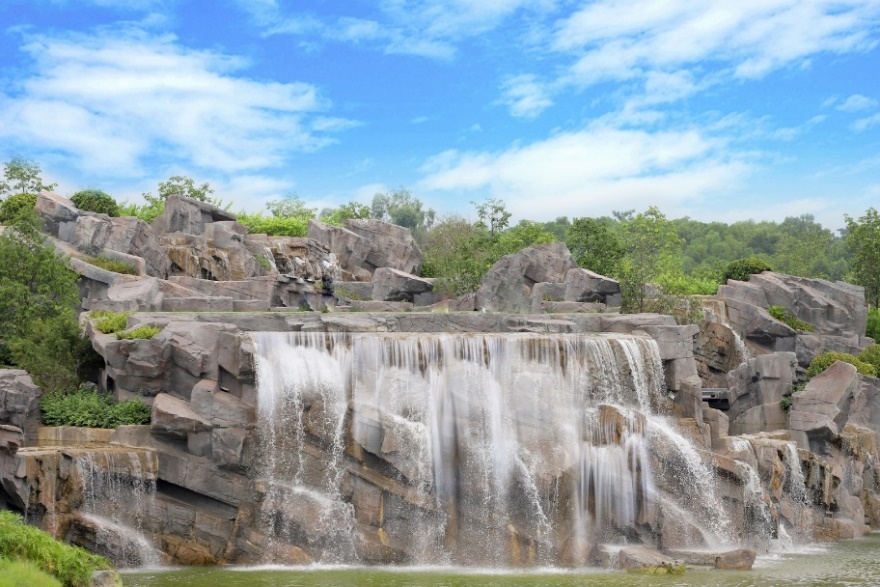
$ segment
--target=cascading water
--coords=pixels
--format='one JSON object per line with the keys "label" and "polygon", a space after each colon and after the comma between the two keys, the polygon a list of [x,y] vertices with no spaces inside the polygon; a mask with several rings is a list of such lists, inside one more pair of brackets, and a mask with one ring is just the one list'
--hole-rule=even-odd
{"label": "cascading water", "polygon": [[647,337],[620,335],[365,334],[296,332],[255,334],[261,444],[262,529],[273,542],[298,544],[323,561],[356,561],[363,554],[367,535],[375,535],[384,548],[405,552],[411,562],[482,564],[582,564],[596,542],[650,539],[657,498],[651,454],[651,443],[664,443],[682,475],[697,485],[677,506],[695,511],[695,524],[707,525],[704,535],[721,536],[726,523],[714,497],[710,470],[690,443],[656,414],[662,399],[663,374],[657,344]]}
{"label": "cascading water", "polygon": [[118,566],[157,566],[161,562],[159,554],[142,533],[149,508],[153,505],[158,470],[156,460],[138,451],[115,447],[103,449],[86,449],[73,453],[76,472],[82,484],[82,502],[78,521],[72,526],[72,530],[80,534],[79,541],[88,543],[90,550],[109,556]]}

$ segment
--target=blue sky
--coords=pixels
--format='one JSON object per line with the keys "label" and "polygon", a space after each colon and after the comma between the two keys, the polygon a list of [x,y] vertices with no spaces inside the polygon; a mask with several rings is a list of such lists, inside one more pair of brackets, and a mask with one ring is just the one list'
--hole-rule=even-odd
{"label": "blue sky", "polygon": [[357,200],[368,204],[376,192],[405,186],[439,212],[473,215],[472,201],[501,197],[517,219],[595,216],[656,205],[670,217],[688,216],[703,220],[771,219],[810,213],[831,229],[842,227],[844,213],[858,216],[880,200],[880,0],[597,1],[549,0],[0,0],[0,161],[18,155],[38,162],[63,195],[94,186],[130,202],[175,173],[209,182],[234,209],[260,210],[267,201],[294,192],[317,208]]}

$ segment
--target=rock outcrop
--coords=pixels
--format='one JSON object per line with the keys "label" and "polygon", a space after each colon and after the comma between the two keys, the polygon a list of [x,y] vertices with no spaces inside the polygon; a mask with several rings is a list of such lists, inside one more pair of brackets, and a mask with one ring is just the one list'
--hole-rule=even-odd
{"label": "rock outcrop", "polygon": [[576,266],[574,259],[564,243],[553,243],[529,247],[511,255],[506,255],[496,262],[483,279],[477,294],[476,301],[478,307],[487,311],[498,312],[528,312],[532,305],[531,296],[533,287],[538,283],[551,282],[564,282],[567,273]]}

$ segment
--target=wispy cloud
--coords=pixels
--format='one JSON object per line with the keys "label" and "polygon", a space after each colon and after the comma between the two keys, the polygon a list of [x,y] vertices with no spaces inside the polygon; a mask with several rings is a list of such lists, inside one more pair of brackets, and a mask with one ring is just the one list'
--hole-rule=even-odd
{"label": "wispy cloud", "polygon": [[30,148],[64,152],[86,169],[114,175],[138,175],[143,158],[160,152],[201,168],[237,171],[258,169],[279,165],[294,152],[315,150],[333,141],[328,133],[349,127],[352,121],[322,115],[330,106],[313,84],[265,82],[246,77],[247,61],[233,55],[185,48],[171,35],[152,35],[139,30],[116,29],[90,35],[34,36],[23,48],[33,61],[33,68],[17,87],[0,95],[0,137],[12,142],[26,136]]}
{"label": "wispy cloud", "polygon": [[878,105],[878,101],[874,99],[858,94],[850,95],[843,103],[838,104],[837,109],[841,111],[850,112],[857,112],[874,108]]}
{"label": "wispy cloud", "polygon": [[549,218],[558,215],[609,213],[612,209],[674,204],[725,190],[743,177],[749,165],[721,154],[723,143],[697,130],[687,130],[650,133],[638,130],[626,130],[599,125],[592,125],[585,130],[564,133],[524,146],[514,146],[499,152],[469,152],[447,151],[432,158],[423,166],[424,178],[420,186],[427,190],[450,191],[462,190],[482,191],[505,198],[513,211],[522,217]]}
{"label": "wispy cloud", "polygon": [[863,132],[875,126],[880,125],[880,113],[876,113],[876,114],[856,120],[851,126],[852,129],[857,132]]}
{"label": "wispy cloud", "polygon": [[533,75],[525,74],[506,79],[502,84],[502,96],[498,102],[508,106],[512,116],[523,118],[535,118],[553,104],[548,91]]}

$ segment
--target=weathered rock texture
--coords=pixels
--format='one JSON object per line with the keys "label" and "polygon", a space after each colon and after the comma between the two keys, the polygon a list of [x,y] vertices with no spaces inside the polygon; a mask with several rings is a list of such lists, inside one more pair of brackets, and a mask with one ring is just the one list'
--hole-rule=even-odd
{"label": "weathered rock texture", "polygon": [[553,243],[529,247],[511,255],[506,255],[496,262],[483,279],[482,284],[477,294],[477,305],[483,310],[497,312],[525,312],[530,310],[532,306],[531,296],[533,287],[538,283],[551,282],[564,282],[567,272],[576,266],[573,258],[564,243]]}

